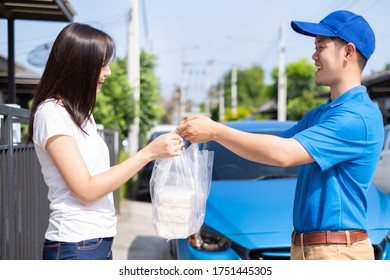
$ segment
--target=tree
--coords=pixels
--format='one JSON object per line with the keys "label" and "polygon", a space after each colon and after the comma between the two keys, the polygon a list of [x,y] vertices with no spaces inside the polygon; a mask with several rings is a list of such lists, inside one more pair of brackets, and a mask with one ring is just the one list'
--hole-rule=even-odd
{"label": "tree", "polygon": [[[287,81],[287,119],[294,120],[298,120],[303,117],[304,114],[311,109],[325,102],[325,98],[320,98],[328,91],[328,87],[317,86],[315,80],[315,66],[306,59],[301,59],[287,65],[286,69]],[[277,100],[278,78],[278,68],[273,68],[272,75],[273,82],[269,89],[269,96],[271,96]]]}
{"label": "tree", "polygon": [[[226,109],[225,120],[238,119],[242,119],[249,116],[260,118],[269,118],[270,114],[259,114],[258,109],[260,106],[265,104],[272,99],[277,101],[278,85],[278,68],[274,68],[271,75],[273,82],[269,85],[264,85],[264,71],[260,66],[256,65],[250,68],[238,70],[237,77],[237,95],[239,112],[235,115],[230,111],[231,99],[231,70],[223,75],[225,98],[225,105]],[[293,120],[298,120],[309,110],[325,102],[326,98],[323,97],[329,92],[328,87],[318,86],[316,84],[314,72],[316,67],[306,59],[301,59],[287,65],[286,69],[287,81],[287,118]],[[218,107],[211,108],[212,118],[218,121]],[[213,88],[219,88],[218,84]]]}
{"label": "tree", "polygon": [[287,86],[288,98],[291,99],[301,96],[304,91],[319,91],[320,89],[315,83],[315,66],[306,59],[302,59],[291,63],[287,65],[286,69],[287,81]]}
{"label": "tree", "polygon": [[[264,71],[260,65],[254,65],[247,69],[237,69],[237,100],[238,104],[244,107],[257,106],[265,101],[264,91],[265,87],[264,80]],[[227,105],[231,99],[231,71],[224,76],[225,86],[225,91],[230,99],[227,99]]]}
{"label": "tree", "polygon": [[[226,119],[238,119],[246,117],[258,107],[269,99],[266,93],[266,87],[264,83],[264,71],[260,65],[255,65],[247,69],[237,69],[237,107],[239,111],[235,117],[229,110],[232,102],[231,93],[231,80],[232,72],[228,71],[223,77],[224,83],[225,101],[225,105],[227,109],[226,114]],[[218,109],[215,109],[213,115],[216,119],[218,115]],[[219,88],[218,84],[215,88]]]}
{"label": "tree", "polygon": [[318,106],[322,104],[326,101],[326,98],[314,97],[314,92],[309,90],[303,90],[302,94],[301,95],[291,99],[288,103],[287,108],[287,115],[289,120],[300,120],[305,114],[305,113]]}
{"label": "tree", "polygon": [[322,97],[329,91],[327,87],[316,85],[315,76],[315,66],[306,59],[301,59],[292,63],[287,66],[286,71],[288,82],[287,92],[288,92],[287,114],[287,118],[291,120],[299,120],[310,110],[326,102],[326,98]]}
{"label": "tree", "polygon": [[164,113],[162,102],[163,102],[159,93],[158,83],[158,79],[155,73],[156,64],[155,62],[157,58],[155,55],[142,51],[140,57],[140,66],[141,70],[140,77],[140,134],[143,136],[157,123],[160,121]]}
{"label": "tree", "polygon": [[[110,65],[112,74],[105,82],[104,86],[97,96],[96,105],[94,111],[94,115],[96,122],[102,124],[107,128],[119,129],[121,139],[127,138],[129,126],[134,119],[135,106],[135,102],[132,98],[131,89],[127,79],[127,59],[116,58]],[[158,79],[154,73],[156,65],[155,64],[156,57],[154,55],[141,51],[140,58],[140,136],[145,136],[147,132],[161,117],[163,113],[160,104],[160,96],[158,90]]]}
{"label": "tree", "polygon": [[130,91],[130,87],[128,82],[126,73],[127,65],[126,59],[115,58],[115,61],[110,64],[112,75],[107,78],[101,91],[97,95],[96,103],[94,111],[94,116],[97,123],[102,124],[106,128],[119,129],[121,139],[127,138],[129,124],[133,118],[132,112],[134,111],[134,103],[131,99]]}
{"label": "tree", "polygon": [[[315,83],[315,78],[314,74],[315,70],[315,66],[306,59],[301,59],[299,60],[288,64],[286,68],[287,84],[287,99],[291,99],[300,96],[304,90],[309,90],[314,91],[319,90]],[[273,82],[270,88],[270,96],[277,99],[278,85],[278,69],[276,66],[272,71],[271,75]]]}

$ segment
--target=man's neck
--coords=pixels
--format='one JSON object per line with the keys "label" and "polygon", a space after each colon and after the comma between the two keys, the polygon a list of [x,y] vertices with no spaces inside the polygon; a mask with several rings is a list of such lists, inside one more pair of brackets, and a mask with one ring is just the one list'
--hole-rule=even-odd
{"label": "man's neck", "polygon": [[342,95],[344,93],[352,88],[356,87],[361,85],[361,77],[359,76],[360,77],[349,78],[339,82],[336,84],[330,86],[331,97],[332,101],[336,99]]}

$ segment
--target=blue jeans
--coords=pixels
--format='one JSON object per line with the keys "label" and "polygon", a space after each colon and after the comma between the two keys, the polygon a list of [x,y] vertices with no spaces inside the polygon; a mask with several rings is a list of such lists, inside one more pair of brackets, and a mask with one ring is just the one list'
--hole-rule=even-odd
{"label": "blue jeans", "polygon": [[65,242],[45,240],[43,250],[43,260],[112,260],[112,253],[111,249],[113,241],[113,237],[108,238],[98,238],[76,242]]}

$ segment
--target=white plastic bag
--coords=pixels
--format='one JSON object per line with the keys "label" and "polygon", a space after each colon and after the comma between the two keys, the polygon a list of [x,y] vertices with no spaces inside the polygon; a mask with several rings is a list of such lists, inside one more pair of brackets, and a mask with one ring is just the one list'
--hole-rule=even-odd
{"label": "white plastic bag", "polygon": [[150,190],[153,209],[153,224],[158,234],[162,237],[169,239],[174,239],[185,238],[199,230],[203,223],[206,209],[206,201],[208,197],[210,189],[214,152],[205,150],[199,150],[197,144],[191,144],[180,156],[171,158],[156,160],[152,172],[150,183]]}

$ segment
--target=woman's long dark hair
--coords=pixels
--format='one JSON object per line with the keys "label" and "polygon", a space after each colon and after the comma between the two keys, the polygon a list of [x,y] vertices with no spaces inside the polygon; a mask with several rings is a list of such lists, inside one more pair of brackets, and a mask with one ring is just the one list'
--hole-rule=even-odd
{"label": "woman's long dark hair", "polygon": [[29,129],[28,142],[32,142],[34,118],[37,108],[44,102],[49,99],[60,100],[76,125],[82,130],[85,123],[90,117],[95,106],[97,86],[102,67],[108,64],[115,54],[115,47],[113,39],[107,34],[86,24],[75,23],[71,23],[64,28],[59,34],[54,43],[36,93],[34,94],[29,123]]}

